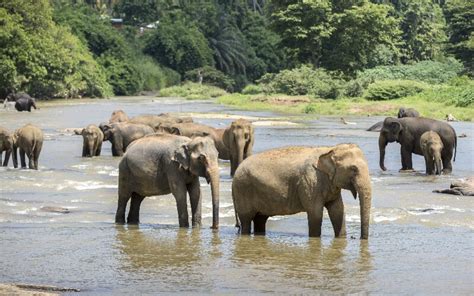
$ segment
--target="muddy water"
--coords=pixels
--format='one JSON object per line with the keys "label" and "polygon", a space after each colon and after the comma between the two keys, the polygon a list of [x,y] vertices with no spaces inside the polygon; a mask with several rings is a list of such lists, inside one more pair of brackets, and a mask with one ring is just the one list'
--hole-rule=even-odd
{"label": "muddy water", "polygon": [[[414,167],[420,172],[400,174],[399,144],[389,144],[386,155],[387,172],[381,172],[378,166],[377,133],[365,132],[365,129],[382,117],[346,117],[353,125],[343,125],[338,117],[305,118],[258,112],[242,112],[207,102],[189,102],[172,99],[155,101],[149,97],[131,98],[73,101],[43,104],[41,109],[30,114],[0,111],[0,125],[12,130],[28,122],[36,124],[44,130],[46,137],[39,163],[40,171],[0,168],[0,283],[23,283],[53,285],[80,289],[87,294],[151,294],[172,292],[250,294],[272,292],[297,294],[336,293],[470,294],[474,291],[474,225],[473,221],[474,203],[472,198],[430,193],[433,189],[446,188],[452,180],[473,174],[473,153],[474,123],[452,123],[459,134],[466,133],[468,137],[459,139],[458,151],[453,174],[449,176],[429,177],[423,175],[424,163],[422,157],[414,155]],[[348,239],[334,239],[329,220],[324,217],[322,239],[308,239],[305,214],[272,218],[268,223],[268,234],[264,237],[239,237],[236,233],[230,191],[229,162],[221,162],[221,229],[217,232],[210,231],[211,219],[210,189],[203,179],[203,229],[178,229],[176,208],[173,196],[149,197],[143,201],[141,215],[142,225],[133,227],[120,227],[113,224],[116,205],[118,158],[111,157],[110,143],[104,144],[103,156],[91,159],[81,158],[82,138],[63,130],[107,120],[111,112],[119,107],[132,116],[144,113],[179,112],[191,114],[197,122],[222,127],[230,123],[234,115],[245,115],[262,122],[256,126],[255,152],[286,145],[331,145],[345,142],[357,143],[365,152],[369,162],[373,184],[373,205],[370,241],[360,241],[359,207],[348,192],[344,192],[347,215]],[[67,208],[69,213],[51,212],[51,207]],[[287,121],[298,124],[276,124],[270,121]]]}

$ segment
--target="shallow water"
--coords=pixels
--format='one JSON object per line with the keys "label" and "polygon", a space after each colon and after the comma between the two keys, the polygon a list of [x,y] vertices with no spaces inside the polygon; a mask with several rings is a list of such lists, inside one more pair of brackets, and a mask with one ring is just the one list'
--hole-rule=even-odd
{"label": "shallow water", "polygon": [[[474,205],[472,197],[435,194],[431,190],[448,187],[452,180],[473,175],[473,152],[474,123],[452,123],[458,134],[466,133],[468,138],[459,138],[457,155],[453,175],[432,177],[423,176],[424,162],[421,156],[414,156],[415,173],[400,173],[399,144],[388,144],[386,156],[387,173],[378,168],[377,133],[363,131],[383,117],[345,117],[357,125],[343,125],[338,117],[295,117],[264,112],[239,111],[208,102],[191,102],[174,99],[158,100],[148,97],[130,97],[107,100],[83,100],[44,104],[41,109],[29,114],[0,110],[0,125],[13,130],[30,121],[42,128],[46,136],[39,162],[40,171],[0,168],[0,283],[14,283],[18,282],[78,288],[88,294],[155,294],[160,292],[253,294],[272,292],[297,294],[330,293],[344,294],[366,292],[382,294],[471,294],[474,290],[474,225],[473,221]],[[321,240],[307,238],[307,222],[304,214],[270,218],[265,237],[241,237],[236,234],[230,190],[229,162],[221,161],[221,227],[217,233],[210,230],[211,220],[210,187],[201,179],[203,194],[203,227],[199,229],[179,229],[175,202],[171,195],[146,198],[142,205],[140,226],[114,226],[117,192],[118,158],[111,157],[110,143],[104,143],[102,157],[87,159],[81,157],[82,138],[63,130],[108,120],[111,111],[122,108],[131,116],[143,113],[180,112],[194,115],[195,121],[222,128],[232,122],[232,115],[245,115],[263,121],[276,120],[295,122],[299,125],[273,125],[265,123],[256,127],[255,152],[287,145],[333,145],[339,143],[357,143],[367,155],[373,183],[372,218],[369,241],[360,241],[359,206],[348,191],[343,193],[346,206],[348,239],[334,239],[329,220],[325,216]],[[44,207],[61,207],[69,209],[69,213],[50,212]]]}

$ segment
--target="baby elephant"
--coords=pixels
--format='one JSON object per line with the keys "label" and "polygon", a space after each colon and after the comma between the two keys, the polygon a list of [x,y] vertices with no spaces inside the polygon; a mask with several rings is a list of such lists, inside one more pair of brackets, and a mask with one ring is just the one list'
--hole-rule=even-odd
{"label": "baby elephant", "polygon": [[1,166],[3,150],[4,152],[5,150],[5,158],[3,164],[3,166],[8,166],[9,159],[13,148],[13,137],[9,132],[9,131],[1,127],[0,128],[0,164]]}
{"label": "baby elephant", "polygon": [[431,131],[423,133],[420,139],[420,145],[425,159],[426,167],[426,172],[429,176],[435,174],[440,175],[442,170],[442,151],[444,147],[443,143],[440,137],[437,132]]}
{"label": "baby elephant", "polygon": [[90,124],[86,128],[74,130],[75,134],[83,136],[83,144],[82,157],[87,157],[100,156],[102,144],[104,136],[101,130],[95,125]]}
{"label": "baby elephant", "polygon": [[19,167],[18,166],[17,155],[17,148],[19,148],[20,153],[21,167],[26,169],[25,154],[29,157],[29,168],[38,170],[38,159],[42,148],[43,142],[43,132],[37,127],[31,124],[28,124],[16,130],[13,136],[13,163],[15,168]]}

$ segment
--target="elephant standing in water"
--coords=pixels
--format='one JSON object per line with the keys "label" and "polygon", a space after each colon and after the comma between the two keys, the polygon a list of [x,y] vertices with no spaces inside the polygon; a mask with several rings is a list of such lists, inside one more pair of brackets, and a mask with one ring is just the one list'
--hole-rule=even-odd
{"label": "elephant standing in water", "polygon": [[83,135],[83,144],[82,157],[87,157],[100,156],[104,135],[101,130],[101,129],[94,125],[89,125],[83,129],[77,129],[74,131],[76,135]]}
{"label": "elephant standing in water", "polygon": [[18,111],[26,111],[31,112],[31,108],[38,109],[36,105],[35,99],[25,93],[12,93],[7,96],[6,100],[15,102],[15,109]]}
{"label": "elephant standing in water", "polygon": [[240,225],[242,234],[250,234],[252,220],[255,234],[264,234],[266,222],[269,217],[276,215],[289,215],[301,212],[306,212],[308,216],[309,236],[318,238],[321,234],[321,228],[324,206],[327,209],[336,237],[346,236],[344,207],[340,189],[350,190],[355,198],[359,195],[361,222],[361,239],[367,239],[369,234],[369,226],[371,203],[371,184],[367,162],[363,153],[356,144],[343,144],[332,147],[288,147],[269,150],[252,156],[243,161],[236,171],[232,185],[232,193],[234,206]]}
{"label": "elephant standing in water", "polygon": [[125,152],[127,148],[132,142],[145,136],[151,134],[155,132],[150,126],[141,124],[133,124],[126,122],[120,122],[122,123],[108,124],[102,124],[99,126],[104,136],[102,141],[110,141],[112,145],[112,156],[122,156]]}
{"label": "elephant standing in water", "polygon": [[9,131],[1,127],[0,128],[0,165],[2,165],[2,155],[5,150],[5,158],[3,164],[4,167],[8,166],[9,159],[13,149],[13,135],[10,134]]}
{"label": "elephant standing in water", "polygon": [[435,174],[440,175],[442,170],[442,159],[441,155],[443,148],[443,143],[441,139],[437,133],[432,131],[428,131],[423,134],[420,139],[420,145],[425,159],[426,169],[426,174],[431,175]]}
{"label": "elephant standing in water", "polygon": [[132,224],[139,223],[139,211],[142,200],[147,196],[173,194],[176,200],[180,228],[189,226],[186,194],[189,193],[192,213],[192,226],[201,226],[201,206],[202,202],[199,177],[204,177],[211,186],[213,213],[213,219],[212,228],[218,229],[219,205],[219,172],[217,154],[213,141],[207,137],[197,137],[193,139],[180,136],[165,134],[155,134],[138,140],[133,143],[125,154],[119,165],[118,206],[115,219],[115,223],[125,223],[125,213],[127,204],[130,198],[131,202],[127,223]]}
{"label": "elephant standing in water", "polygon": [[189,137],[200,136],[208,136],[213,139],[217,150],[219,159],[230,160],[231,164],[231,176],[233,176],[239,164],[246,158],[252,154],[252,152],[254,141],[254,130],[252,125],[248,120],[240,119],[232,122],[231,126],[225,129],[217,129],[206,125],[195,123],[186,123],[164,124],[160,126],[159,130],[167,133]]}
{"label": "elephant standing in water", "polygon": [[193,119],[190,117],[178,117],[172,116],[166,113],[158,115],[142,115],[136,116],[132,118],[128,121],[130,123],[147,125],[151,127],[156,131],[157,131],[162,124],[184,123],[193,122]]}
{"label": "elephant standing in water", "polygon": [[413,170],[412,161],[412,153],[424,155],[420,143],[420,139],[423,134],[428,131],[433,131],[437,133],[441,139],[444,147],[443,151],[441,155],[443,166],[443,173],[451,173],[452,169],[451,159],[453,158],[454,151],[457,146],[457,138],[455,130],[447,123],[431,119],[420,117],[409,117],[397,119],[388,116],[384,121],[384,123],[379,135],[379,144],[380,158],[379,163],[381,170],[387,170],[384,164],[385,150],[386,145],[390,142],[398,142],[401,146],[401,158],[402,166],[401,171]]}
{"label": "elephant standing in water", "polygon": [[122,110],[117,110],[113,111],[109,120],[109,123],[112,123],[125,122],[129,121],[129,119],[126,113]]}
{"label": "elephant standing in water", "polygon": [[42,148],[43,142],[43,132],[37,127],[31,124],[27,124],[21,128],[16,130],[13,136],[13,163],[15,168],[19,167],[18,166],[17,155],[17,148],[19,148],[19,151],[21,163],[21,168],[26,168],[25,153],[29,159],[29,168],[38,170],[38,161],[40,153]]}

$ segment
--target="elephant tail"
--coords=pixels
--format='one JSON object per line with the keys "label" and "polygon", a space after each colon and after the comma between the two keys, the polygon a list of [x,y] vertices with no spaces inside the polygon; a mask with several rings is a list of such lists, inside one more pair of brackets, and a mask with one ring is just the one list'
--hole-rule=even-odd
{"label": "elephant tail", "polygon": [[457,137],[455,133],[455,142],[454,149],[455,147],[454,160],[453,160],[455,163],[457,151]]}
{"label": "elephant tail", "polygon": [[37,141],[36,136],[33,132],[33,139],[32,143],[33,143],[30,153],[31,154],[27,156],[30,158],[32,158],[35,154],[36,147],[37,145]]}

